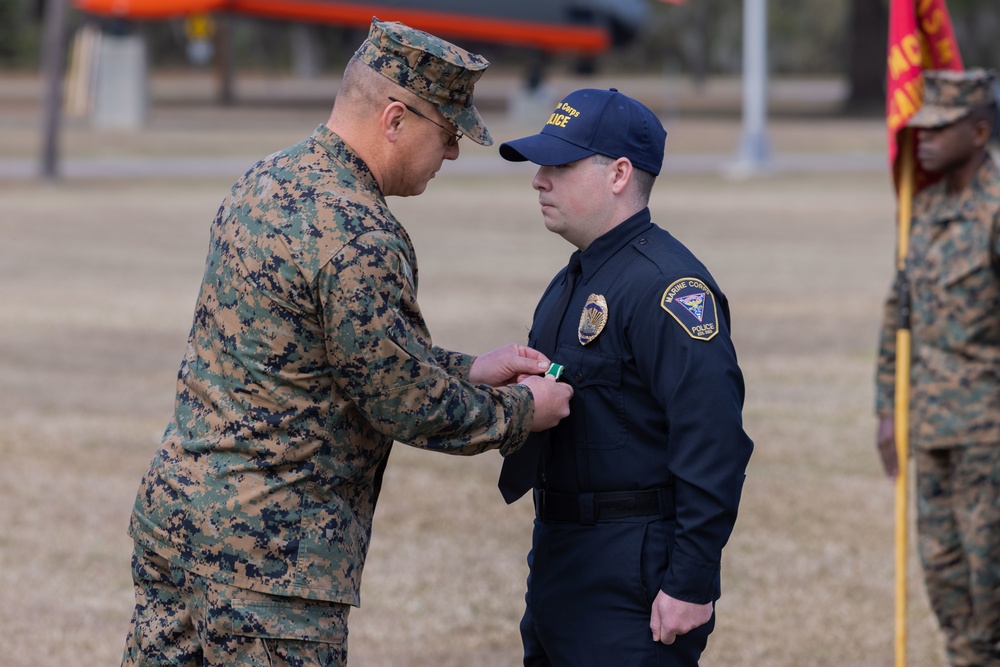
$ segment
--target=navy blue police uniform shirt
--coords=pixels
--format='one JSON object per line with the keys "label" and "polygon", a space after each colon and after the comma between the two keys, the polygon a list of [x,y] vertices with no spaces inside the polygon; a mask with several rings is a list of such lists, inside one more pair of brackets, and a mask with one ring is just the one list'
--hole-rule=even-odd
{"label": "navy blue police uniform shirt", "polygon": [[[742,426],[744,383],[730,336],[728,303],[704,265],[673,236],[653,223],[646,208],[597,239],[580,255],[581,271],[557,337],[557,349],[539,350],[565,367],[563,379],[574,387],[570,415],[551,430],[536,486],[558,493],[576,493],[646,490],[672,486],[675,494],[676,524],[668,569],[660,588],[670,596],[689,602],[705,603],[719,598],[720,555],[735,522],[745,474],[753,445]],[[537,306],[529,341],[532,346],[563,285],[565,270],[554,278]]]}

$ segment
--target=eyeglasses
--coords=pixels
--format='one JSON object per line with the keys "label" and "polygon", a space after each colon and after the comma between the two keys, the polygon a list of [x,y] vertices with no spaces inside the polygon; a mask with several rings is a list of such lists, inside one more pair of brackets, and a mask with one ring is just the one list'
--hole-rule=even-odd
{"label": "eyeglasses", "polygon": [[436,125],[450,135],[446,143],[449,147],[457,145],[458,141],[464,136],[462,132],[457,133],[435,121],[424,114],[417,109],[404,102],[393,97],[389,96],[388,98],[390,101],[400,103],[409,111],[419,117]]}

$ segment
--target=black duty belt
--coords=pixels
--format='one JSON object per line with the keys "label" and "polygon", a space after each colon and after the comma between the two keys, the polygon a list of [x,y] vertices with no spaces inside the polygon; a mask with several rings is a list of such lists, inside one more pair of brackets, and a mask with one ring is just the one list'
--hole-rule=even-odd
{"label": "black duty belt", "polygon": [[671,518],[675,515],[673,493],[673,486],[653,490],[622,492],[606,492],[575,494],[562,494],[540,489],[534,489],[534,498],[536,517],[545,522],[570,522],[590,525],[599,521],[644,516],[659,516],[663,518]]}

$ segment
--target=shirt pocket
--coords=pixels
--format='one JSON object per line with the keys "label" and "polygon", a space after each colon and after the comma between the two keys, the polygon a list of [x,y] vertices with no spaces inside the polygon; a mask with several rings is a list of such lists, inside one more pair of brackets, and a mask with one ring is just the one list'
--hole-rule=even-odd
{"label": "shirt pocket", "polygon": [[991,340],[995,338],[1000,321],[996,314],[1000,308],[1000,282],[994,272],[987,253],[974,253],[968,257],[952,263],[942,273],[942,282],[944,286],[944,303],[940,304],[941,311],[947,313],[948,318],[961,333],[961,337],[974,340],[978,339],[984,334]]}
{"label": "shirt pocket", "polygon": [[572,385],[575,393],[571,403],[571,415],[575,411],[581,414],[574,415],[574,421],[578,426],[575,433],[575,445],[581,449],[616,449],[624,446],[627,434],[625,422],[625,405],[622,387],[622,361],[620,357],[590,350],[563,345],[556,356],[565,366],[565,380]]}
{"label": "shirt pocket", "polygon": [[983,278],[994,279],[989,259],[989,255],[985,252],[968,252],[959,257],[955,257],[942,268],[942,281],[946,287],[951,288],[965,283],[986,282]]}

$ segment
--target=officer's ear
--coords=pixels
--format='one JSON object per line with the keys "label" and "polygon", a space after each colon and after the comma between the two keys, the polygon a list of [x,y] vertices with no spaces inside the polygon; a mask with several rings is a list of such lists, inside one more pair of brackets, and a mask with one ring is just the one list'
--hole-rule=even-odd
{"label": "officer's ear", "polygon": [[613,194],[620,195],[625,191],[632,179],[634,169],[632,164],[628,158],[622,157],[615,160],[613,164],[613,173],[611,185]]}

